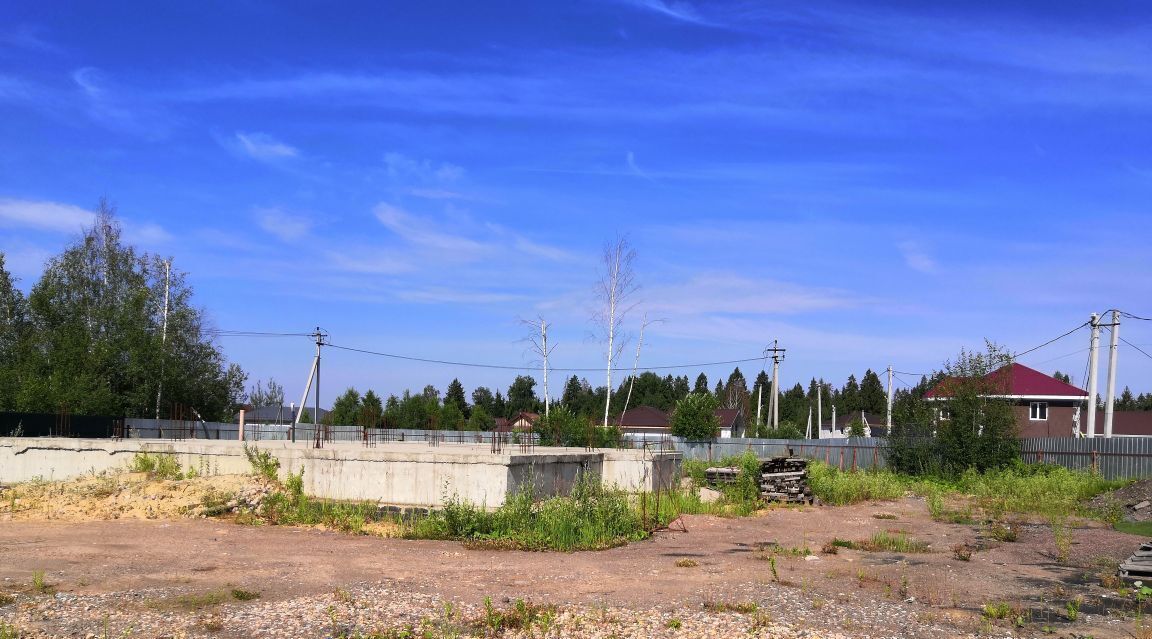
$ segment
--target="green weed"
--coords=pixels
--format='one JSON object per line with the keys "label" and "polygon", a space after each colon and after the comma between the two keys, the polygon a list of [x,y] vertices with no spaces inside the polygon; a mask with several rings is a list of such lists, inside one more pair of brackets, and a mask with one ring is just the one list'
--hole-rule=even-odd
{"label": "green weed", "polygon": [[22,635],[21,630],[16,626],[8,623],[0,619],[0,639],[20,639]]}
{"label": "green weed", "polygon": [[267,451],[261,451],[257,446],[249,447],[246,442],[244,445],[244,452],[254,474],[263,478],[268,481],[273,482],[277,480],[278,473],[280,466],[280,461]]}
{"label": "green weed", "polygon": [[747,601],[740,601],[732,602],[708,600],[704,602],[703,607],[706,612],[719,613],[733,612],[741,614],[751,614],[760,609],[758,603]]}
{"label": "green weed", "polygon": [[151,478],[173,480],[183,480],[185,476],[176,457],[172,454],[160,453],[154,454],[143,452],[135,454],[129,464],[129,471],[147,473]]}
{"label": "green weed", "polygon": [[985,604],[982,611],[985,618],[992,620],[1006,619],[1012,614],[1013,610],[1009,603],[1002,602],[994,602]]}
{"label": "green weed", "polygon": [[47,583],[44,571],[34,571],[32,579],[32,587],[34,591],[40,594],[53,594],[55,591],[55,587],[51,584]]}
{"label": "green weed", "polygon": [[232,589],[231,592],[232,598],[238,601],[249,601],[257,599],[261,596],[259,592],[250,591],[242,589]]}
{"label": "green weed", "polygon": [[855,547],[861,550],[877,552],[878,551],[885,551],[901,553],[924,553],[929,551],[929,545],[925,542],[913,538],[904,533],[893,533],[886,531],[878,531],[872,535],[870,539],[855,543]]}

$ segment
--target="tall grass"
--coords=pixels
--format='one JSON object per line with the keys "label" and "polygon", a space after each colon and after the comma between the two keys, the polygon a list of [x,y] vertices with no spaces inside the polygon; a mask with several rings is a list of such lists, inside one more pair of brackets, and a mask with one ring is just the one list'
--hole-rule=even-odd
{"label": "tall grass", "polygon": [[649,531],[630,496],[622,490],[603,487],[597,478],[581,473],[570,495],[537,501],[530,481],[494,511],[487,511],[480,507],[453,497],[448,500],[444,508],[425,517],[405,522],[405,537],[453,539],[482,544],[521,549],[570,551],[607,548],[647,537]]}
{"label": "tall grass", "polygon": [[1109,518],[1110,513],[1089,511],[1084,505],[1085,500],[1101,493],[1121,487],[1128,482],[1107,480],[1089,472],[1048,465],[1018,465],[1002,469],[982,472],[971,469],[955,478],[914,477],[883,470],[842,471],[816,460],[809,465],[809,482],[816,496],[830,505],[844,505],[876,500],[895,500],[909,493],[925,497],[933,517],[948,518],[951,513],[946,508],[946,497],[969,498],[990,517],[997,518],[1008,513],[1044,515],[1048,517],[1076,515]]}

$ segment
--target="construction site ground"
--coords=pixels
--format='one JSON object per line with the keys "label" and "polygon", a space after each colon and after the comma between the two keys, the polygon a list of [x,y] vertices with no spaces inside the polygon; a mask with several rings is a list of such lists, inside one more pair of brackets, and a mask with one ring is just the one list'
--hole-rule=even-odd
{"label": "construction site ground", "polygon": [[[356,536],[316,529],[240,525],[226,519],[180,517],[173,512],[129,507],[116,519],[110,509],[61,508],[52,518],[0,512],[0,619],[31,636],[248,637],[401,636],[407,626],[436,630],[423,636],[448,636],[483,617],[486,597],[498,608],[510,608],[517,599],[556,607],[556,620],[507,633],[542,636],[625,636],[918,637],[1001,636],[1114,637],[1147,636],[1139,604],[1106,576],[1144,540],[1092,522],[1072,522],[1069,559],[1061,563],[1052,528],[1042,521],[1016,521],[1017,542],[985,540],[981,526],[933,521],[920,498],[908,497],[895,502],[774,508],[746,518],[688,516],[648,540],[600,552],[555,553],[468,549],[462,543]],[[931,545],[926,553],[904,554],[839,548],[834,555],[820,552],[832,539],[865,540],[878,531],[901,532]],[[976,548],[968,562],[957,559],[952,549],[960,543]],[[215,479],[234,490],[236,481]]]}

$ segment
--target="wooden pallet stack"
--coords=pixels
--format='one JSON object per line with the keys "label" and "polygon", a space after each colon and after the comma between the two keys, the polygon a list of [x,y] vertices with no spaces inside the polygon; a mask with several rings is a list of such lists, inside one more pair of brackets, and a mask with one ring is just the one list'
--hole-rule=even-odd
{"label": "wooden pallet stack", "polygon": [[1121,578],[1131,581],[1142,581],[1146,584],[1152,584],[1152,542],[1147,542],[1141,544],[1138,550],[1130,557],[1120,565],[1119,570]]}
{"label": "wooden pallet stack", "polygon": [[[761,460],[760,468],[760,493],[763,500],[770,501],[792,503],[813,503],[812,491],[807,482],[807,459],[791,457],[777,457]],[[741,471],[736,467],[710,467],[705,470],[705,478],[711,486],[718,487],[736,482]]]}

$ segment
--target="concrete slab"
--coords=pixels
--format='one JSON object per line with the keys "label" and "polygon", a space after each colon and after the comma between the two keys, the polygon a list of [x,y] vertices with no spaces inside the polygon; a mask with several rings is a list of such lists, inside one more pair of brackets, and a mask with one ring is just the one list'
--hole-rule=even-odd
{"label": "concrete slab", "polygon": [[[324,448],[313,448],[311,442],[263,441],[252,445],[273,455],[280,463],[281,478],[304,469],[304,489],[310,495],[335,499],[373,500],[384,504],[438,508],[452,496],[494,509],[527,482],[533,483],[537,496],[566,495],[581,472],[588,472],[608,483],[633,492],[668,486],[679,469],[680,454],[676,452],[538,447],[526,453],[514,445],[494,454],[488,444],[441,444],[433,447],[424,442],[386,442],[369,448],[357,443],[327,443]],[[130,439],[0,438],[0,483],[67,479],[85,474],[126,468],[138,452],[174,454],[183,468],[194,468],[205,474],[235,474],[251,472],[242,442],[226,440],[189,440],[181,441]]]}

